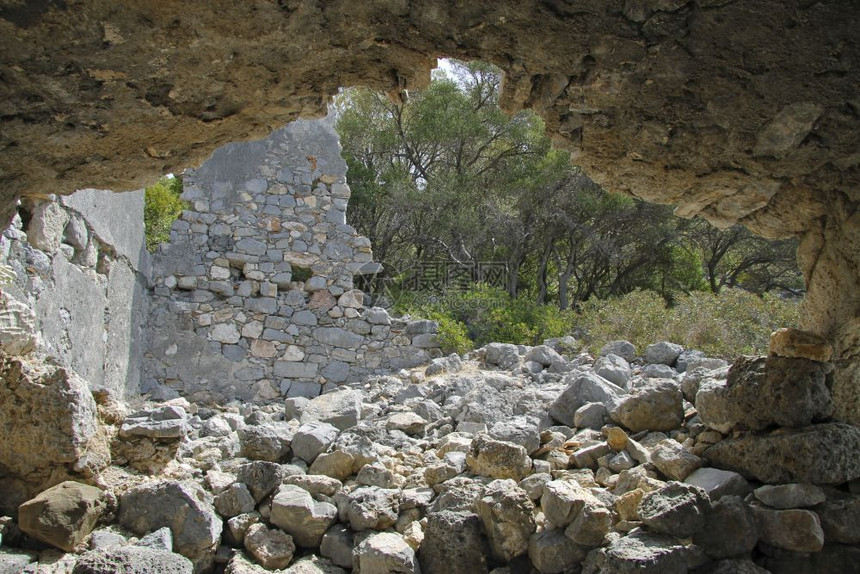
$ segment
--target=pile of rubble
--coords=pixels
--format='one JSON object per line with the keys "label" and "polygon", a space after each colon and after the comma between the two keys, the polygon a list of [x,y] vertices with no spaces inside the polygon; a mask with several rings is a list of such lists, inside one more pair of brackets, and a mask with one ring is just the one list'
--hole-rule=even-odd
{"label": "pile of rubble", "polygon": [[595,361],[569,337],[534,347],[491,344],[467,356],[436,359],[428,367],[381,377],[313,398],[289,398],[285,404],[200,406],[178,398],[129,413],[103,393],[94,403],[109,441],[113,465],[66,473],[71,478],[38,493],[0,519],[0,572],[145,573],[223,571],[229,573],[481,573],[816,573],[860,572],[860,428],[829,420],[834,408],[828,390],[828,347],[799,331],[776,332],[769,357],[742,358],[731,365],[670,343],[650,345],[642,356],[625,340],[607,345]]}

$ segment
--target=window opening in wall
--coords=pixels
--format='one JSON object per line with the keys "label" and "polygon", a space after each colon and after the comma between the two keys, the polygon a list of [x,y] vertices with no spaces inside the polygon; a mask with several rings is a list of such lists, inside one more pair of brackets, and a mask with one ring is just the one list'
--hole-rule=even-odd
{"label": "window opening in wall", "polygon": [[173,223],[180,215],[182,211],[188,207],[188,203],[180,199],[183,189],[182,178],[173,174],[169,174],[159,179],[155,184],[146,188],[145,193],[144,219],[146,232],[146,247],[152,253],[163,243],[170,240],[170,230]]}

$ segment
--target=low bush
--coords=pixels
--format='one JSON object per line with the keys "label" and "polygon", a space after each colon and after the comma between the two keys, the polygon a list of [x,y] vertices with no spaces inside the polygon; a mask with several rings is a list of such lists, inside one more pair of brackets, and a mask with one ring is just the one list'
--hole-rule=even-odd
{"label": "low bush", "polygon": [[145,225],[146,247],[150,252],[154,252],[160,244],[168,241],[170,237],[170,230],[173,223],[186,207],[186,203],[179,198],[182,192],[182,180],[177,177],[162,177],[157,183],[145,189],[144,221]]}
{"label": "low bush", "polygon": [[536,345],[546,339],[571,334],[583,338],[589,351],[596,354],[606,342],[619,339],[629,340],[641,351],[651,343],[666,340],[682,344],[685,348],[701,350],[710,356],[732,359],[743,354],[766,354],[770,333],[780,327],[796,326],[800,323],[797,299],[783,299],[769,295],[761,297],[739,289],[724,289],[719,296],[706,291],[677,295],[669,308],[662,297],[653,291],[637,290],[621,297],[583,302],[579,312],[560,311],[554,306],[537,304],[524,298],[511,298],[502,290],[480,285],[464,292],[451,292],[439,297],[420,294],[400,294],[395,312],[432,319],[439,323],[439,338],[444,351],[461,353],[490,342]]}

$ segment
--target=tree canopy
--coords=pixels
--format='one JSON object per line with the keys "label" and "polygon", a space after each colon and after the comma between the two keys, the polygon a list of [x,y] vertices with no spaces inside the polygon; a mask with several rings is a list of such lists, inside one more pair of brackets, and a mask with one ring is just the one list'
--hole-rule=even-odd
{"label": "tree canopy", "polygon": [[540,118],[527,110],[509,118],[498,106],[501,72],[484,63],[452,63],[453,75],[437,72],[427,90],[409,93],[409,99],[395,103],[368,89],[344,90],[337,103],[337,122],[352,192],[348,216],[350,223],[371,240],[376,257],[390,274],[441,261],[462,269],[478,269],[487,261],[504,266],[504,288],[512,296],[523,296],[567,310],[588,299],[618,296],[640,289],[654,290],[670,301],[676,294],[705,289],[717,293],[724,287],[741,287],[759,294],[772,290],[798,292],[803,286],[794,261],[795,241],[767,242],[738,226],[722,232],[699,220],[687,221],[673,217],[670,206],[654,205],[604,191],[571,163],[568,154],[553,149]]}

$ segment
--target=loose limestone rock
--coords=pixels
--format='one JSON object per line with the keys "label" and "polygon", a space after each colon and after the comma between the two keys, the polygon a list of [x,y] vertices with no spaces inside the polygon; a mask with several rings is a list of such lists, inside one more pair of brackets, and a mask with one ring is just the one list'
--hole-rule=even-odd
{"label": "loose limestone rock", "polygon": [[705,519],[704,527],[696,532],[693,539],[694,543],[702,548],[709,557],[716,559],[720,559],[747,555],[756,546],[759,537],[757,524],[751,509],[739,496],[725,496],[713,504]]}
{"label": "loose limestone rock", "polygon": [[264,524],[258,523],[250,526],[244,538],[244,546],[253,557],[265,568],[271,570],[286,568],[292,559],[295,549],[295,545],[291,536],[280,530],[267,528]]}
{"label": "loose limestone rock", "polygon": [[483,533],[481,520],[475,513],[461,511],[441,510],[428,515],[424,541],[418,553],[418,557],[422,572],[429,574],[436,572],[444,572],[448,574],[488,574],[487,559],[489,549]]}
{"label": "loose limestone rock", "polygon": [[583,566],[583,574],[601,574],[605,573],[620,574],[686,574],[688,570],[686,550],[676,538],[651,532],[637,531],[627,536],[618,538],[605,548],[598,549],[589,554]]}
{"label": "loose limestone rock", "polygon": [[518,487],[515,481],[508,479],[492,481],[487,487],[483,496],[476,503],[477,514],[481,518],[494,558],[507,563],[528,551],[530,537],[534,532],[536,527],[533,514],[535,506],[524,490]]}
{"label": "loose limestone rock", "polygon": [[817,552],[821,550],[824,544],[824,534],[818,517],[814,512],[799,509],[783,510],[774,510],[759,506],[753,506],[752,510],[763,542],[776,547],[798,552]]}
{"label": "loose limestone rock", "polygon": [[305,406],[300,419],[303,424],[312,421],[324,422],[332,425],[342,431],[357,424],[361,417],[362,396],[360,392],[348,389],[344,389],[335,392],[323,394],[313,399]]}
{"label": "loose limestone rock", "polygon": [[18,525],[22,531],[38,540],[69,552],[74,551],[92,531],[108,504],[105,492],[98,488],[71,481],[66,481],[41,493],[35,498],[21,505],[18,510]]}
{"label": "loose limestone rock", "polygon": [[139,485],[130,489],[120,497],[117,519],[120,525],[140,535],[152,532],[164,526],[170,527],[173,534],[175,551],[192,560],[196,569],[204,569],[211,563],[222,532],[222,522],[215,512],[212,503],[211,496],[194,482],[161,481]]}
{"label": "loose limestone rock", "polygon": [[625,391],[621,388],[593,373],[576,376],[569,381],[569,385],[558,397],[549,408],[549,415],[554,419],[567,426],[575,426],[574,418],[578,409],[588,403],[600,403],[609,409],[613,407]]}
{"label": "loose limestone rock", "polygon": [[328,528],[334,523],[337,517],[337,509],[333,504],[315,501],[309,492],[298,486],[286,484],[280,487],[272,502],[270,521],[284,530],[291,535],[299,546],[310,548],[319,547],[323,536]]}
{"label": "loose limestone rock", "polygon": [[164,550],[138,546],[126,546],[104,550],[97,550],[85,553],[76,563],[71,574],[113,574],[120,573],[127,574],[190,574],[195,571],[192,562],[184,556]]}
{"label": "loose limestone rock", "polygon": [[822,488],[808,484],[786,484],[784,485],[765,485],[754,490],[753,493],[758,500],[770,507],[776,509],[804,508],[814,506],[828,500]]}
{"label": "loose limestone rock", "polygon": [[772,333],[769,342],[769,353],[774,356],[793,358],[802,358],[825,363],[831,359],[833,352],[832,346],[822,337],[814,333],[792,328],[782,328]]}
{"label": "loose limestone rock", "polygon": [[413,550],[399,534],[387,532],[370,535],[356,547],[353,559],[354,569],[362,574],[420,574],[421,570]]}
{"label": "loose limestone rock", "polygon": [[638,512],[642,521],[647,527],[656,532],[682,538],[688,538],[698,532],[704,527],[707,514],[710,510],[710,502],[705,492],[701,488],[673,481],[659,489],[645,494],[639,506]]}
{"label": "loose limestone rock", "polygon": [[300,426],[293,437],[291,443],[293,454],[310,464],[335,441],[339,433],[338,429],[329,423],[317,421],[309,421]]}
{"label": "loose limestone rock", "polygon": [[529,541],[528,556],[534,566],[542,574],[560,574],[569,570],[585,559],[589,548],[572,543],[562,529],[547,529],[532,535]]}
{"label": "loose limestone rock", "polygon": [[658,470],[667,477],[672,480],[679,481],[683,481],[693,472],[702,466],[703,462],[701,458],[691,453],[679,443],[673,439],[665,439],[657,444],[651,451],[651,461]]}
{"label": "loose limestone rock", "polygon": [[609,410],[613,420],[634,432],[646,430],[657,431],[667,431],[679,428],[684,419],[683,396],[677,385],[672,382],[655,380],[635,389],[631,394],[620,397],[614,408]]}
{"label": "loose limestone rock", "polygon": [[466,460],[467,465],[471,472],[484,476],[500,479],[510,478],[516,481],[521,480],[531,473],[532,463],[527,451],[524,447],[509,442],[493,440],[485,435],[480,435],[472,441],[471,448]]}
{"label": "loose limestone rock", "polygon": [[684,349],[681,345],[668,342],[659,342],[647,346],[645,352],[645,362],[651,364],[660,364],[669,366],[673,366]]}

